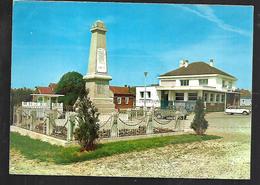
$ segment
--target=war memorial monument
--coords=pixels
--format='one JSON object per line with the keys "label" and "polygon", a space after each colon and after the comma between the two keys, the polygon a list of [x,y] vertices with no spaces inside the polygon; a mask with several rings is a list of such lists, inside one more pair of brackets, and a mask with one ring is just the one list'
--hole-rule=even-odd
{"label": "war memorial monument", "polygon": [[106,34],[107,30],[104,23],[98,19],[93,25],[91,29],[92,34],[91,37],[91,41],[89,54],[88,73],[83,77],[86,81],[86,89],[89,89],[89,96],[92,101],[98,109],[99,113],[110,113],[115,110],[115,106],[113,102],[113,93],[109,89],[109,81],[113,79],[108,73],[107,59],[106,38]]}

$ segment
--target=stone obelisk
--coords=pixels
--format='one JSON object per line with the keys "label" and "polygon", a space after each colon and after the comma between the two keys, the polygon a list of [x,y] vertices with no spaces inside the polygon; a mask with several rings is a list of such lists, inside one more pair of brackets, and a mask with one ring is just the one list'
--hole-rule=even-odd
{"label": "stone obelisk", "polygon": [[98,109],[99,113],[110,113],[115,110],[115,106],[113,102],[113,93],[109,89],[109,81],[113,79],[108,73],[107,59],[106,40],[106,35],[107,29],[102,21],[98,20],[93,25],[90,31],[92,32],[89,56],[88,70],[87,75],[83,77],[86,81],[86,89],[89,89],[89,96],[92,101]]}

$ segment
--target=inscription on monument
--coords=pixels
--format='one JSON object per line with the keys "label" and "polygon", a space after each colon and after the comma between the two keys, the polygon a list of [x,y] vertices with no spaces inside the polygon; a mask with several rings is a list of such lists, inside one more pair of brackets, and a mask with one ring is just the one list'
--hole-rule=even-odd
{"label": "inscription on monument", "polygon": [[107,72],[106,59],[106,53],[105,49],[101,48],[97,48],[97,72],[105,73]]}

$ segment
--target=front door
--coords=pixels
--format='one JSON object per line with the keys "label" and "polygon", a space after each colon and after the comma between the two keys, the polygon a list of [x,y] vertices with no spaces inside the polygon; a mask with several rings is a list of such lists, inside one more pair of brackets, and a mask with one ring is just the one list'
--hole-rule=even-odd
{"label": "front door", "polygon": [[168,91],[162,91],[161,96],[161,108],[164,109],[168,108],[168,102],[169,104],[168,99]]}

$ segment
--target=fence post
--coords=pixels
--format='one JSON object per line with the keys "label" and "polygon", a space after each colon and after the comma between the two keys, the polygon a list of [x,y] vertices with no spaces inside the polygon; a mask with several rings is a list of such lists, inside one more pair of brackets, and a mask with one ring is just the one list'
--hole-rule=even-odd
{"label": "fence post", "polygon": [[[178,111],[176,111],[175,118],[175,128],[177,131],[181,131],[181,123],[180,116],[182,116],[180,112]],[[184,119],[184,116],[183,117]]]}
{"label": "fence post", "polygon": [[22,122],[21,124],[22,120],[22,112],[19,108],[15,110],[16,118],[16,126],[21,126]]}
{"label": "fence post", "polygon": [[34,123],[36,116],[36,112],[35,111],[31,111],[30,114],[30,119],[29,126],[29,130],[34,130]]}
{"label": "fence post", "polygon": [[111,119],[112,123],[111,132],[111,137],[118,137],[118,113],[117,112],[113,112],[112,115],[112,121]]}
{"label": "fence post", "polygon": [[147,111],[146,118],[146,127],[147,125],[146,130],[146,134],[153,134],[153,130],[152,119],[152,112],[151,111]]}
{"label": "fence post", "polygon": [[128,120],[132,121],[132,118],[131,109],[127,109]]}
{"label": "fence post", "polygon": [[47,124],[46,127],[46,133],[47,135],[51,135],[53,131],[53,123],[55,120],[54,121],[54,116],[52,112],[49,112],[48,117],[46,123]]}
{"label": "fence post", "polygon": [[71,112],[66,112],[66,119],[68,120],[67,133],[67,141],[72,141],[73,139],[73,132],[75,124],[75,118],[74,114],[73,116]]}

